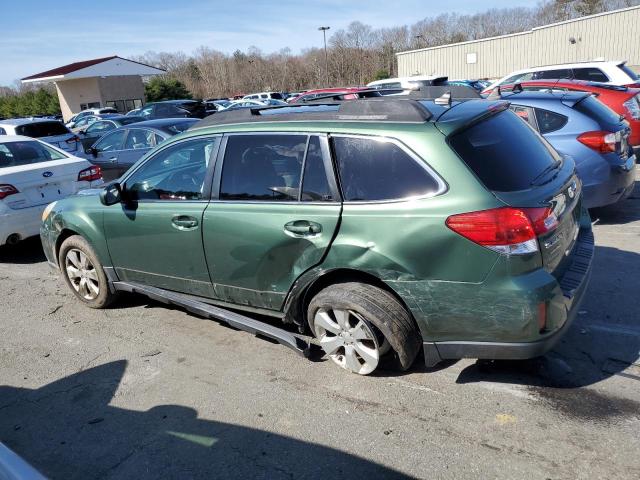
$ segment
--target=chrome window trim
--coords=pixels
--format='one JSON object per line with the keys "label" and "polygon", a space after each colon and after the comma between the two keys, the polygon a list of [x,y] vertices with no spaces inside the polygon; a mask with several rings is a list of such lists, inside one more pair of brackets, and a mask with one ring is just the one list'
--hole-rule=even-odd
{"label": "chrome window trim", "polygon": [[[347,205],[385,204],[390,203],[396,203],[427,199],[435,197],[447,192],[449,187],[445,181],[430,165],[426,160],[421,157],[400,140],[394,137],[380,135],[350,134],[337,133],[335,134],[329,134],[329,139],[333,137],[350,138],[358,138],[379,141],[387,143],[392,143],[402,150],[425,170],[436,182],[438,186],[436,191],[425,195],[404,197],[380,200],[373,200],[351,201],[345,200],[342,194],[342,202]],[[338,179],[339,181],[338,160],[334,158]]]}

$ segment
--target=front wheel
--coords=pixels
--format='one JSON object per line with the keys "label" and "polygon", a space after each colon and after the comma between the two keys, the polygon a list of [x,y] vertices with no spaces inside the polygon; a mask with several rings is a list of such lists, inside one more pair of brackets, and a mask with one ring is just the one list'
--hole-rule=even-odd
{"label": "front wheel", "polygon": [[349,282],[329,286],[320,291],[311,301],[308,308],[307,316],[310,327],[328,358],[345,370],[362,375],[370,374],[380,366],[385,366],[402,370],[408,369],[415,359],[421,344],[420,334],[410,315],[404,307],[393,295],[386,291],[368,284]]}
{"label": "front wheel", "polygon": [[88,242],[82,236],[76,235],[68,238],[62,243],[59,251],[58,260],[61,271],[66,283],[77,298],[89,307],[98,309],[106,307],[115,300],[116,295],[110,291],[107,278],[95,252]]}

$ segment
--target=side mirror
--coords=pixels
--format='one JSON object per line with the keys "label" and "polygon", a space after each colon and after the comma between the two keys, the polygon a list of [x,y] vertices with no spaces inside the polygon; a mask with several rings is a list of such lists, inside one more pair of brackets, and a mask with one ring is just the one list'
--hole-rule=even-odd
{"label": "side mirror", "polygon": [[121,184],[117,182],[111,184],[106,186],[100,193],[100,200],[102,204],[106,206],[110,206],[121,202],[122,200],[123,192]]}
{"label": "side mirror", "polygon": [[95,159],[97,157],[98,151],[95,147],[89,147],[85,149],[85,153],[88,154],[92,155]]}

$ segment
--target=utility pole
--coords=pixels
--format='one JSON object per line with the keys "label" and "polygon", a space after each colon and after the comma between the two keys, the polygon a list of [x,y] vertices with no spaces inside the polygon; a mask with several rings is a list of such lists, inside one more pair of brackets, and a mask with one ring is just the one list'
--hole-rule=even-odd
{"label": "utility pole", "polygon": [[323,32],[324,47],[325,59],[325,87],[329,87],[328,61],[327,51],[326,36],[326,31],[330,29],[330,27],[328,26],[322,26],[317,29]]}

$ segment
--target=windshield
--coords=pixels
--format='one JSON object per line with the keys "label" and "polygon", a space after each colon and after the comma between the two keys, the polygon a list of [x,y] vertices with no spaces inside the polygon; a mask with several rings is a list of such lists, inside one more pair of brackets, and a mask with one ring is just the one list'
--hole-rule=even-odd
{"label": "windshield", "polygon": [[163,127],[162,130],[173,135],[186,131],[187,129],[195,123],[197,123],[197,120],[189,120],[177,123]]}
{"label": "windshield", "polygon": [[557,163],[560,157],[543,142],[540,136],[526,123],[521,120],[512,111],[504,111],[485,120],[451,137],[450,144],[456,152],[487,188],[493,191],[508,192],[529,189],[531,185],[539,176]]}

